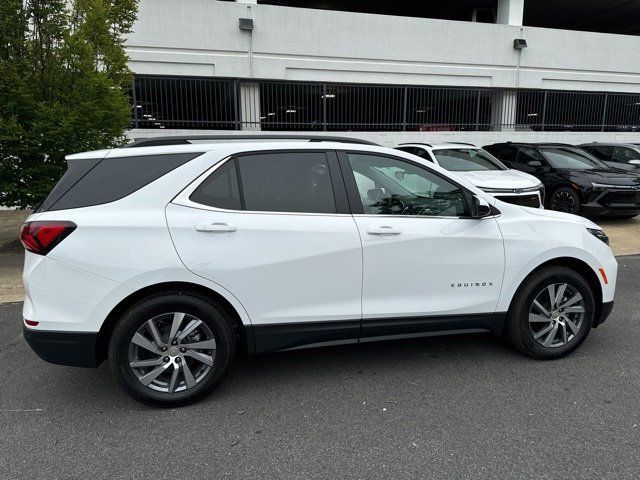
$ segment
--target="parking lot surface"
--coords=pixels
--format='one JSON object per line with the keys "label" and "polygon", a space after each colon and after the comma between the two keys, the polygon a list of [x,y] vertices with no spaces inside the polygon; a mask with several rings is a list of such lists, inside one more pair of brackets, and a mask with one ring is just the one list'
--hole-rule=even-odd
{"label": "parking lot surface", "polygon": [[137,404],[122,393],[104,365],[97,370],[54,366],[40,361],[21,338],[20,304],[0,304],[0,365],[2,376],[0,399],[0,477],[10,479],[92,478],[384,478],[637,479],[640,471],[640,349],[640,314],[637,304],[640,275],[640,257],[619,257],[620,271],[615,310],[605,325],[593,331],[581,349],[563,360],[543,362],[526,359],[491,335],[457,336],[298,351],[261,356],[252,362],[241,361],[214,395],[193,406],[175,410],[157,410]]}

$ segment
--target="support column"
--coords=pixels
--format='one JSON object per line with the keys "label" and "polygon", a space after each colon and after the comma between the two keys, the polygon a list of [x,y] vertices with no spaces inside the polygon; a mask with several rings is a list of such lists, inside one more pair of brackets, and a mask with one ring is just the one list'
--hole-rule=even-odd
{"label": "support column", "polygon": [[510,131],[515,130],[517,106],[517,91],[497,91],[492,93],[491,100],[491,127],[493,131]]}
{"label": "support column", "polygon": [[516,26],[523,26],[524,0],[498,0],[497,17],[497,23]]}
{"label": "support column", "polygon": [[240,107],[241,129],[247,131],[261,131],[260,89],[258,82],[241,82],[239,86],[240,96]]}

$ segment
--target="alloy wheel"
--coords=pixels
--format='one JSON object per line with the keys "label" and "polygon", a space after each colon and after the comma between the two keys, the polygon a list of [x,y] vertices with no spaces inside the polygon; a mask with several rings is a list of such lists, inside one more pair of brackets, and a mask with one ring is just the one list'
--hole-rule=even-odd
{"label": "alloy wheel", "polygon": [[570,192],[566,191],[561,191],[555,194],[554,194],[551,200],[551,209],[557,211],[568,213],[574,213],[576,209],[576,204],[574,196]]}
{"label": "alloy wheel", "polygon": [[583,297],[572,285],[565,283],[558,283],[547,286],[534,299],[530,309],[528,322],[530,331],[535,341],[545,347],[561,347],[572,341],[579,333],[585,318],[585,303]]}
{"label": "alloy wheel", "polygon": [[172,312],[155,316],[141,325],[131,339],[129,347],[129,366],[139,381],[144,385],[154,390],[167,393],[181,392],[195,387],[211,372],[216,356],[216,340],[211,330],[203,321],[192,315],[180,312]]}

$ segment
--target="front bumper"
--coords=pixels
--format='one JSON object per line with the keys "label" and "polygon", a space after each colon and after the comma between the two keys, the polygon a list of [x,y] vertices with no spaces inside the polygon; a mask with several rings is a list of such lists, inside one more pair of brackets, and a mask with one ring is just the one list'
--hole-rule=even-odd
{"label": "front bumper", "polygon": [[637,215],[640,211],[640,191],[636,190],[608,189],[594,191],[587,202],[581,206],[582,211],[585,215],[600,216],[626,216]]}
{"label": "front bumper", "polygon": [[98,366],[97,355],[97,351],[98,333],[38,331],[24,327],[23,332],[24,338],[32,349],[41,359],[51,363],[61,365],[94,368]]}

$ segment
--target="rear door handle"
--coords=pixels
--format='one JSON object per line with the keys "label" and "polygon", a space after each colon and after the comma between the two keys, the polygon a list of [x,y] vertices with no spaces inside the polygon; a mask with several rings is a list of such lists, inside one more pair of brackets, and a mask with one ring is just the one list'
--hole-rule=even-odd
{"label": "rear door handle", "polygon": [[213,223],[211,224],[200,224],[195,226],[195,230],[199,232],[235,232],[238,227],[224,223]]}
{"label": "rear door handle", "polygon": [[397,235],[401,233],[401,230],[388,226],[382,226],[380,227],[370,227],[367,229],[367,233],[371,235]]}

